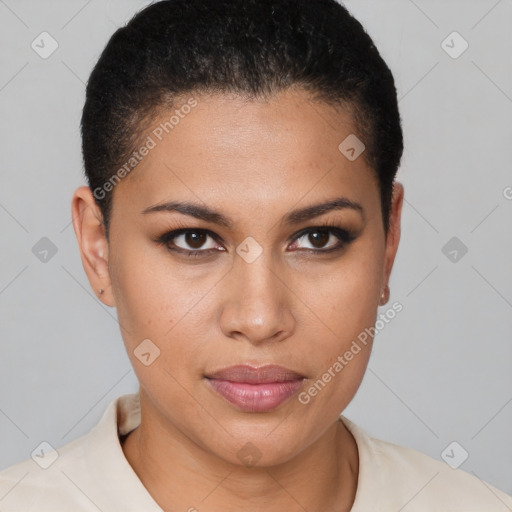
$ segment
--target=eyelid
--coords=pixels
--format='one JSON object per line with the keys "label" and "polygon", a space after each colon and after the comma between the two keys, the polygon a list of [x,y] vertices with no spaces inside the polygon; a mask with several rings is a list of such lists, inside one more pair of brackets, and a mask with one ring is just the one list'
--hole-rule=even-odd
{"label": "eyelid", "polygon": [[[154,239],[155,242],[162,245],[167,245],[176,238],[181,235],[190,232],[206,234],[222,246],[224,242],[221,236],[205,228],[195,228],[188,226],[190,227],[179,227],[166,231],[161,235]],[[172,249],[167,246],[169,250],[173,250],[177,252],[186,253],[202,253],[207,254],[213,251],[217,251],[217,249],[186,249],[176,246]]]}
{"label": "eyelid", "polygon": [[350,229],[344,228],[336,224],[325,223],[325,224],[313,226],[305,228],[292,236],[290,242],[300,239],[312,232],[324,231],[335,236],[338,240],[338,244],[333,247],[326,249],[311,249],[307,248],[298,250],[301,252],[307,251],[308,252],[320,254],[326,254],[337,251],[341,251],[357,238],[356,232]]}
{"label": "eyelid", "polygon": [[[343,249],[358,237],[357,231],[351,229],[342,227],[336,222],[329,222],[327,221],[322,224],[307,227],[293,234],[287,241],[288,244],[303,237],[311,232],[320,231],[325,231],[335,236],[339,242],[336,246],[328,249],[300,249],[291,252],[306,252],[318,254],[334,252]],[[209,255],[214,251],[219,252],[219,249],[186,249],[176,246],[171,248],[168,244],[174,239],[185,233],[192,232],[206,234],[221,245],[224,245],[224,241],[221,236],[205,228],[184,227],[177,226],[165,232],[154,240],[157,243],[167,246],[168,250],[192,256],[204,254]]]}
{"label": "eyelid", "polygon": [[322,224],[316,225],[301,229],[301,230],[291,236],[288,241],[290,242],[307,234],[310,232],[321,231],[327,231],[331,233],[346,234],[347,238],[353,235],[353,232],[350,230],[342,227],[337,224],[331,224],[326,223]]}

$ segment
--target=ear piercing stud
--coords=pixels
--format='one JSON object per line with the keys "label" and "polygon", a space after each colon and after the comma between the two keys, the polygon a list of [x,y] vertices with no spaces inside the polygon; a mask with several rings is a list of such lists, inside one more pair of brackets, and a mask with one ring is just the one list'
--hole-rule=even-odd
{"label": "ear piercing stud", "polygon": [[390,289],[388,284],[386,284],[381,294],[379,305],[384,305],[389,301],[390,293]]}

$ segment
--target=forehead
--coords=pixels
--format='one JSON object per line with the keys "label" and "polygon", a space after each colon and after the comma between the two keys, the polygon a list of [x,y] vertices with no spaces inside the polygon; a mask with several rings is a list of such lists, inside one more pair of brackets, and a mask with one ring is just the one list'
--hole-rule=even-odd
{"label": "forehead", "polygon": [[217,205],[250,208],[298,200],[305,196],[324,195],[334,188],[360,196],[365,190],[376,186],[374,171],[368,167],[362,155],[354,160],[346,157],[344,141],[357,141],[360,137],[350,112],[315,100],[307,92],[287,90],[267,100],[249,99],[233,94],[197,95],[182,96],[171,109],[162,109],[150,121],[139,142],[139,162],[114,191],[121,201],[142,207],[179,195]]}

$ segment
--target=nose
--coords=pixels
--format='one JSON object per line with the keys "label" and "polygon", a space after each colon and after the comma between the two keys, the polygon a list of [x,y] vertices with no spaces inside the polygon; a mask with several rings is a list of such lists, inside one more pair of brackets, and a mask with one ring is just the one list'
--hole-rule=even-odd
{"label": "nose", "polygon": [[241,258],[237,257],[229,274],[224,281],[225,292],[220,319],[220,326],[225,336],[235,339],[244,340],[256,345],[266,343],[282,341],[293,334],[296,322],[290,309],[293,294],[276,270],[272,269],[268,260],[263,252],[255,262],[248,263]]}

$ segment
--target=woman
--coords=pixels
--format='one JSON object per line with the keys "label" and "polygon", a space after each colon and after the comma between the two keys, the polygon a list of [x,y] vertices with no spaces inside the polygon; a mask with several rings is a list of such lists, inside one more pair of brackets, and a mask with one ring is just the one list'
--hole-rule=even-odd
{"label": "woman", "polygon": [[[371,352],[377,309],[389,302],[389,280],[400,237],[403,185],[394,181],[404,147],[393,76],[361,25],[333,0],[168,0],[146,7],[112,37],[90,77],[82,120],[83,153],[88,187],[77,188],[72,201],[73,222],[86,275],[103,304],[116,308],[126,348],[140,383],[140,392],[115,399],[92,432],[54,452],[41,448],[39,469],[29,460],[0,472],[1,511],[192,511],[279,510],[337,511],[403,510],[500,511],[512,508],[512,498],[476,477],[413,450],[374,439],[341,414],[360,386]],[[399,313],[399,302],[387,308]]]}

